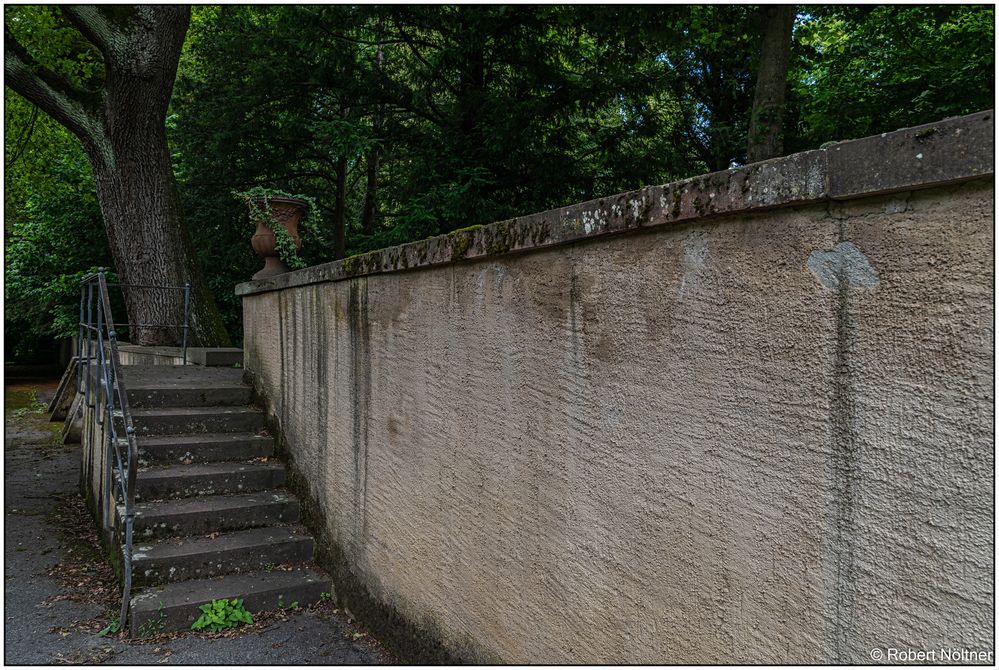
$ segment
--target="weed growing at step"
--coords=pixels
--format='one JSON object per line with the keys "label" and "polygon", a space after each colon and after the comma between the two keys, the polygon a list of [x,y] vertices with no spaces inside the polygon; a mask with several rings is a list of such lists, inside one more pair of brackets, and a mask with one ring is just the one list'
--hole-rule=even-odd
{"label": "weed growing at step", "polygon": [[219,599],[199,606],[202,614],[191,626],[191,630],[202,630],[207,629],[213,632],[219,632],[226,629],[233,628],[241,624],[253,624],[252,615],[244,608],[243,599]]}
{"label": "weed growing at step", "polygon": [[43,413],[46,410],[47,406],[39,401],[36,388],[32,388],[30,392],[27,405],[16,410],[15,413],[15,417],[22,418],[30,413],[39,414]]}
{"label": "weed growing at step", "polygon": [[139,637],[147,637],[161,631],[165,628],[166,620],[165,604],[160,600],[156,619],[150,619],[140,626],[138,631]]}
{"label": "weed growing at step", "polygon": [[102,637],[115,634],[121,631],[121,624],[119,618],[114,618],[110,623],[98,632],[97,636]]}

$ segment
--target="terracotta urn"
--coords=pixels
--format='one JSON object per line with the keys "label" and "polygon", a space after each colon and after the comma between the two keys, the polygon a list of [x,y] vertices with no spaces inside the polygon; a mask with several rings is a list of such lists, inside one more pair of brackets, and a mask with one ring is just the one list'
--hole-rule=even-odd
{"label": "terracotta urn", "polygon": [[[276,237],[266,221],[258,218],[255,232],[251,239],[251,244],[255,252],[264,259],[265,266],[252,276],[254,280],[261,279],[289,272],[289,267],[280,259],[276,246]],[[285,228],[293,240],[297,249],[301,249],[301,240],[298,234],[298,224],[308,210],[308,202],[299,199],[280,196],[267,197],[271,213],[276,221]],[[266,204],[261,197],[255,201],[254,207],[262,211],[266,211]]]}

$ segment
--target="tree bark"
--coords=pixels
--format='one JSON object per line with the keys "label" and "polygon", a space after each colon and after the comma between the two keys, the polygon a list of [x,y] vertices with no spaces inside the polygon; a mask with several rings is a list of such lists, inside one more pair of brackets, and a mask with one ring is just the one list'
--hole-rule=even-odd
{"label": "tree bark", "polygon": [[334,213],[334,259],[344,258],[346,254],[346,204],[348,163],[346,158],[341,158],[337,161],[336,174],[336,199]]}
{"label": "tree bark", "polygon": [[759,67],[749,130],[747,160],[751,163],[780,156],[783,152],[783,117],[791,48],[792,29],[795,16],[795,5],[767,5],[760,8],[763,21],[763,34]]}
{"label": "tree bark", "polygon": [[362,229],[364,233],[369,235],[375,232],[375,221],[377,213],[377,204],[378,174],[380,158],[379,154],[379,150],[376,146],[370,150],[367,161],[367,168],[365,198],[362,213]]}
{"label": "tree bark", "polygon": [[[192,285],[190,342],[205,346],[229,344],[213,297],[207,287],[182,214],[167,145],[165,119],[182,46],[190,18],[190,8],[171,6],[62,6],[66,18],[102,53],[106,70],[102,91],[83,91],[35,61],[6,30],[5,82],[79,137],[90,162],[115,269],[122,283],[167,286]],[[181,289],[134,288],[124,289],[128,323],[158,326],[129,328],[132,342],[147,345],[180,343],[184,313],[184,295]]]}
{"label": "tree bark", "polygon": [[[381,134],[382,124],[382,115],[380,105],[374,116],[373,127],[375,138],[375,143],[368,153],[365,198],[362,213],[362,229],[366,235],[374,234],[377,214],[377,201],[378,175],[380,160],[380,153],[378,143]],[[384,45],[379,44],[377,51],[377,65],[380,76],[382,72],[384,59]]]}

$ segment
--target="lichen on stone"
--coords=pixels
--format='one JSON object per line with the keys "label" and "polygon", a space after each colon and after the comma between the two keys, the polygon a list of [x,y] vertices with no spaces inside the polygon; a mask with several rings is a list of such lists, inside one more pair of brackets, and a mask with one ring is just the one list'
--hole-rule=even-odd
{"label": "lichen on stone", "polygon": [[483,226],[473,226],[471,227],[455,230],[448,234],[452,249],[451,260],[455,261],[464,257],[473,244],[474,238],[474,232]]}
{"label": "lichen on stone", "polygon": [[350,275],[354,274],[361,257],[360,253],[343,259],[342,262],[342,267],[345,274]]}

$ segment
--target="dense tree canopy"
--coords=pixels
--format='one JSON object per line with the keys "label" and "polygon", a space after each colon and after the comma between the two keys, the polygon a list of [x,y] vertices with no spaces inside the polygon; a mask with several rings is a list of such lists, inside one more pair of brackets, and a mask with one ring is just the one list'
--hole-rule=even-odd
{"label": "dense tree canopy", "polygon": [[[303,259],[310,264],[426,236],[745,163],[765,15],[754,6],[293,6],[230,6],[195,6],[166,123],[173,165],[191,233],[228,330],[239,337],[239,306],[231,287],[249,277],[260,264],[247,243],[252,228],[232,191],[260,185],[312,196],[318,205],[303,234]],[[785,153],[988,108],[994,103],[992,6],[811,6],[799,6],[792,35],[782,136]],[[17,324],[19,352],[27,354],[37,338],[72,332],[73,277],[109,259],[91,177],[77,140],[8,89],[5,119],[7,330]],[[71,27],[40,22],[32,28],[37,39],[78,39]],[[61,66],[87,77],[100,64],[84,55]]]}

